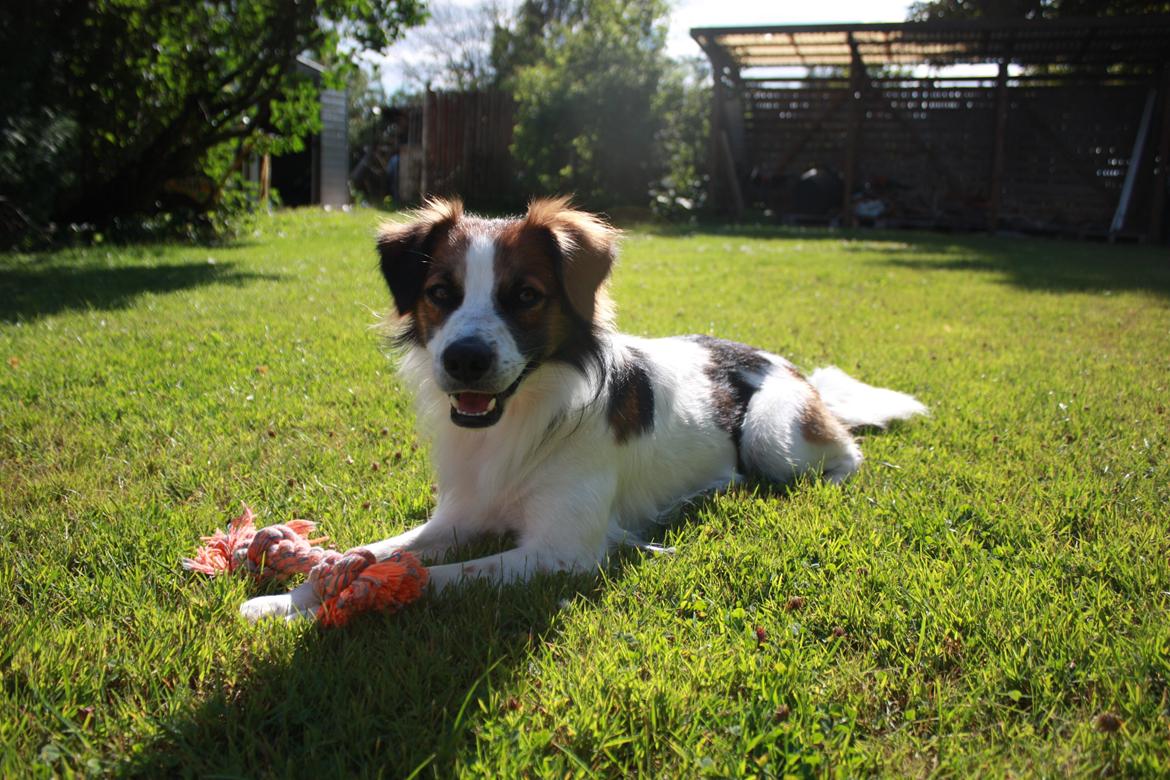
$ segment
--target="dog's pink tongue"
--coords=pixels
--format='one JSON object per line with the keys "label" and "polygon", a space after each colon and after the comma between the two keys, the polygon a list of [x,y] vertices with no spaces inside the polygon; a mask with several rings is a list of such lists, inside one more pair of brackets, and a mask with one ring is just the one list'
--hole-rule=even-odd
{"label": "dog's pink tongue", "polygon": [[462,392],[455,395],[458,411],[464,414],[471,414],[475,415],[482,414],[486,412],[493,396],[489,394],[472,392]]}

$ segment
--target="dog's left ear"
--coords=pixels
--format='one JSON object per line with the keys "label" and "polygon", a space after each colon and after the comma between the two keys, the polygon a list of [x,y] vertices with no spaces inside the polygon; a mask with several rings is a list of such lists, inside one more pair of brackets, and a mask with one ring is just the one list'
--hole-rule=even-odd
{"label": "dog's left ear", "polygon": [[568,197],[534,200],[529,206],[525,222],[526,227],[544,230],[550,234],[560,254],[559,273],[566,296],[573,310],[588,323],[610,316],[603,301],[599,301],[599,292],[610,273],[616,257],[620,231],[597,216],[573,208]]}
{"label": "dog's left ear", "polygon": [[377,244],[380,256],[380,268],[393,296],[396,308],[400,316],[412,310],[421,293],[432,251],[463,215],[463,207],[460,200],[431,199],[414,214],[411,221],[406,223],[385,223],[379,228]]}

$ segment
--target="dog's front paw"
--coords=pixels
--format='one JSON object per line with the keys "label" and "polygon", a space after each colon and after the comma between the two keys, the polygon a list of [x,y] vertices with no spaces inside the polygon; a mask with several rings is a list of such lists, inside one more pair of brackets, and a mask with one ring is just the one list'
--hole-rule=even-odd
{"label": "dog's front paw", "polygon": [[270,596],[263,596],[250,599],[240,606],[240,613],[251,622],[270,617],[277,617],[291,620],[303,617],[314,617],[320,602],[311,585],[305,584],[288,593]]}

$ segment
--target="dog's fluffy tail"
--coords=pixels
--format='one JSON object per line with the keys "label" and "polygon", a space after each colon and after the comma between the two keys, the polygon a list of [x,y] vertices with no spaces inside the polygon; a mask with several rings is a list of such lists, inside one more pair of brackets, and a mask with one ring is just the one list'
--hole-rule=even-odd
{"label": "dog's fluffy tail", "polygon": [[831,366],[817,369],[807,379],[816,389],[831,412],[848,428],[874,427],[883,428],[891,421],[902,420],[927,413],[927,408],[912,396],[896,391],[871,386],[851,377],[838,368]]}

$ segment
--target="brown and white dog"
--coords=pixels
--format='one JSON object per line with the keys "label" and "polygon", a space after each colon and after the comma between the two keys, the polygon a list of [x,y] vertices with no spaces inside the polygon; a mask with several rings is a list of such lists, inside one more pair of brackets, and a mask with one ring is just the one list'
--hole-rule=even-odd
{"label": "brown and white dog", "polygon": [[[516,548],[467,562],[432,566],[429,581],[440,590],[467,577],[516,582],[542,571],[590,571],[602,564],[615,544],[634,543],[653,521],[689,497],[752,476],[783,483],[808,472],[839,482],[854,474],[863,460],[850,428],[878,426],[926,412],[924,406],[908,395],[863,384],[835,368],[822,368],[805,377],[786,359],[745,345],[704,336],[646,339],[616,333],[605,285],[616,256],[617,231],[595,216],[571,208],[566,199],[536,200],[522,219],[486,219],[465,214],[459,201],[432,201],[409,223],[383,226],[378,241],[382,269],[400,318],[401,372],[416,394],[420,427],[431,437],[439,487],[437,506],[427,523],[368,547],[381,560],[400,547],[433,559],[481,534],[513,532]],[[311,586],[303,586],[288,594],[251,599],[241,609],[250,618],[304,614],[317,606]]]}

